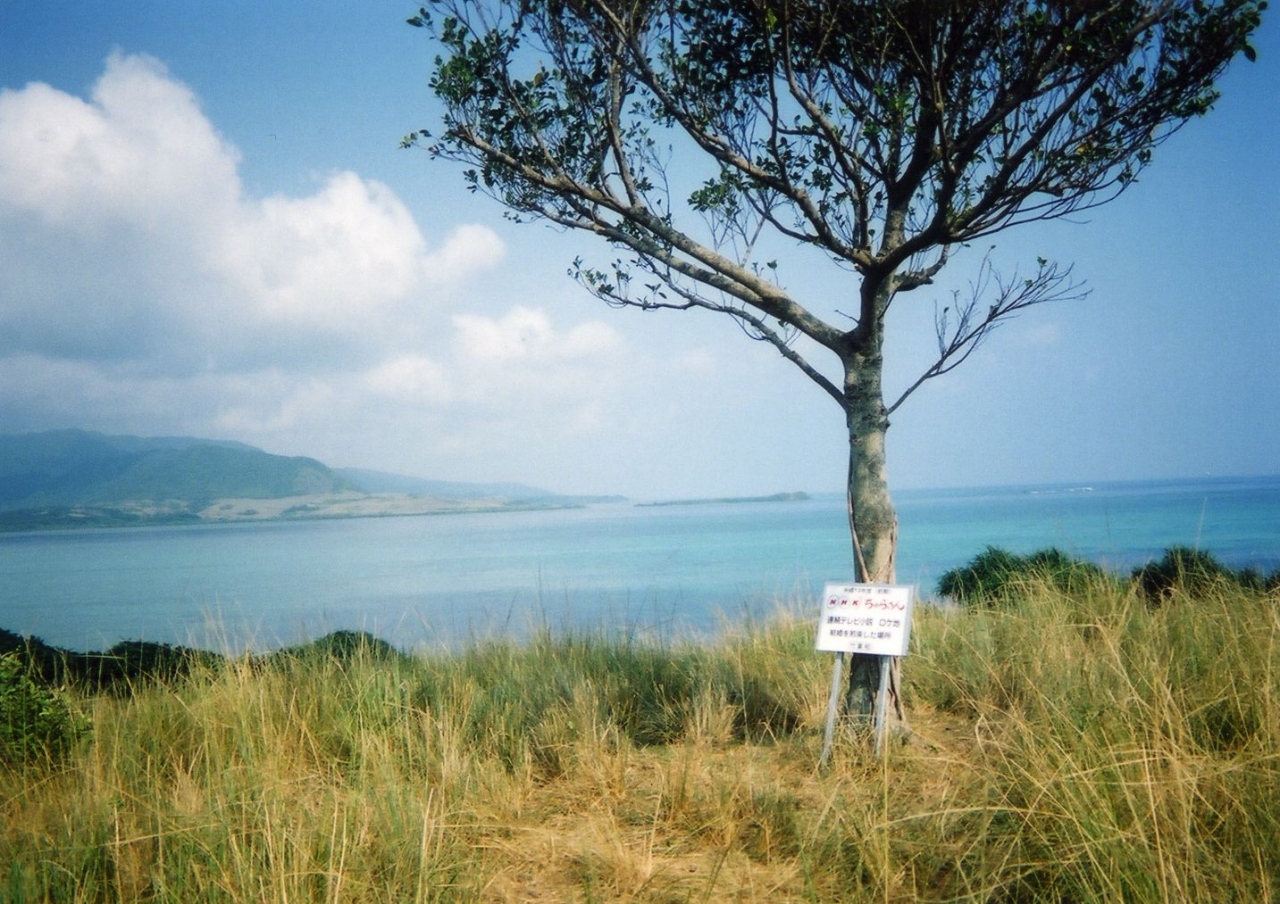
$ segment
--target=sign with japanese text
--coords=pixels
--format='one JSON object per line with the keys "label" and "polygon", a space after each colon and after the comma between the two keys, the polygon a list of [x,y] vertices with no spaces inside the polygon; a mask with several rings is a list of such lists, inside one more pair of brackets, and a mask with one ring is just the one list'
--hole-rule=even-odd
{"label": "sign with japanese text", "polygon": [[913,598],[913,586],[829,583],[825,585],[815,648],[820,651],[856,653],[884,656],[903,656],[907,654]]}

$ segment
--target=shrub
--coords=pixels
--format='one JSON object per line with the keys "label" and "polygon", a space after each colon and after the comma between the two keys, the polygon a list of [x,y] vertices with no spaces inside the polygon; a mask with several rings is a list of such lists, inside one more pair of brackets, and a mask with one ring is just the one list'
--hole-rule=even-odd
{"label": "shrub", "polygon": [[985,603],[990,604],[1018,570],[1023,561],[1020,557],[1000,548],[989,546],[964,566],[949,570],[940,577],[937,587],[940,595],[968,604]]}
{"label": "shrub", "polygon": [[16,655],[0,656],[0,762],[12,765],[20,765],[36,761],[58,759],[66,753],[75,741],[88,727],[86,722],[74,712],[65,697],[56,691],[36,684]]}
{"label": "shrub", "polygon": [[1079,594],[1085,592],[1089,585],[1106,577],[1105,572],[1096,565],[1072,557],[1055,548],[1044,549],[1024,557],[996,547],[989,546],[964,566],[945,572],[938,581],[938,593],[966,605],[994,606],[1031,582],[1043,584],[1065,594]]}
{"label": "shrub", "polygon": [[1154,604],[1164,603],[1179,593],[1193,597],[1204,597],[1216,589],[1240,589],[1258,591],[1273,590],[1280,586],[1280,570],[1266,578],[1256,569],[1251,568],[1235,571],[1222,564],[1210,553],[1188,547],[1175,546],[1167,549],[1162,559],[1134,569],[1132,579],[1140,593]]}
{"label": "shrub", "polygon": [[403,663],[407,657],[388,642],[366,631],[338,630],[306,643],[282,649],[269,656],[268,660],[274,663],[309,663],[329,661],[341,665],[355,664],[365,660],[377,663]]}

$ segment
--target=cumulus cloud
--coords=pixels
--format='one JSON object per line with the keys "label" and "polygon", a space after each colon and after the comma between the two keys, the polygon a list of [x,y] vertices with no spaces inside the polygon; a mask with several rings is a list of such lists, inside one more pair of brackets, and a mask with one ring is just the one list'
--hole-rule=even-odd
{"label": "cumulus cloud", "polygon": [[454,396],[473,406],[482,406],[509,429],[529,434],[580,435],[608,430],[609,424],[603,413],[620,388],[621,359],[630,355],[617,331],[601,321],[588,321],[564,330],[556,329],[546,311],[517,305],[498,318],[464,314],[454,315],[451,369],[459,376]]}
{"label": "cumulus cloud", "polygon": [[440,405],[449,403],[454,395],[450,385],[447,369],[437,362],[423,355],[407,355],[380,363],[363,375],[362,380],[365,388],[377,397],[408,405]]}
{"label": "cumulus cloud", "polygon": [[456,330],[456,346],[461,357],[487,362],[522,360],[573,359],[586,357],[607,352],[620,342],[617,332],[607,325],[598,321],[581,324],[562,336],[556,334],[545,311],[516,306],[500,319],[464,314],[454,316],[453,323]]}
{"label": "cumulus cloud", "polygon": [[465,224],[452,231],[440,249],[429,252],[427,256],[427,270],[429,278],[436,284],[452,285],[459,282],[472,273],[494,267],[502,260],[504,253],[503,244],[493,231],[484,226],[476,224]]}
{"label": "cumulus cloud", "polygon": [[333,172],[308,196],[247,197],[238,175],[239,153],[205,117],[194,94],[150,57],[114,55],[86,100],[38,83],[0,93],[0,247],[0,353],[36,353],[56,358],[127,361],[165,373],[235,370],[293,357],[312,366],[349,366],[385,349],[432,298],[432,286],[457,283],[500,262],[504,245],[493,231],[480,225],[461,225],[436,248],[430,246],[407,208],[389,187],[351,172]]}
{"label": "cumulus cloud", "polygon": [[173,224],[175,218],[195,226],[211,216],[227,217],[239,196],[238,154],[207,121],[190,89],[168,77],[163,65],[150,57],[113,55],[87,101],[38,83],[0,93],[0,197],[7,212],[24,211],[44,223],[78,233],[93,233],[119,225],[156,228]]}
{"label": "cumulus cloud", "polygon": [[273,369],[249,378],[222,379],[223,397],[205,401],[218,433],[272,448],[291,448],[329,461],[461,479],[538,478],[527,475],[559,469],[570,444],[591,445],[619,430],[619,397],[627,389],[615,359],[622,355],[635,367],[634,355],[610,327],[594,321],[560,329],[542,310],[517,308],[495,319],[460,314],[464,326],[437,356],[414,351],[378,361],[360,373],[341,377],[315,377]]}
{"label": "cumulus cloud", "polygon": [[621,338],[609,325],[592,320],[560,331],[545,311],[517,305],[498,318],[459,313],[453,317],[453,341],[439,359],[416,353],[384,361],[364,374],[361,384],[368,392],[387,401],[446,414],[454,425],[492,418],[508,427],[515,421],[541,422],[543,432],[556,432],[568,424],[598,423],[596,416],[584,417],[583,412],[600,408],[614,378],[613,358],[625,349]]}
{"label": "cumulus cloud", "polygon": [[[482,449],[507,448],[513,459],[532,454],[532,438],[541,437],[546,459],[555,459],[559,437],[606,430],[616,402],[616,361],[628,351],[615,329],[597,320],[561,325],[528,301],[492,316],[451,310],[468,278],[501,265],[506,251],[498,234],[482,224],[459,224],[427,239],[412,212],[389,186],[347,170],[324,175],[307,194],[253,196],[240,179],[241,152],[207,119],[194,92],[152,57],[116,54],[83,99],[42,83],[0,91],[0,418],[8,431],[78,426],[110,432],[181,433],[234,437],[276,450],[331,456],[335,463],[378,463],[355,449],[381,434],[411,435],[425,460],[415,471],[437,471],[441,455],[473,459]],[[509,462],[493,464],[493,476],[516,473]]]}
{"label": "cumulus cloud", "polygon": [[245,209],[237,225],[226,234],[226,251],[219,267],[260,303],[263,318],[314,327],[318,325],[345,326],[374,310],[392,305],[421,288],[429,272],[426,244],[406,206],[385,186],[363,180],[351,171],[333,174],[321,190],[306,198],[269,197]]}

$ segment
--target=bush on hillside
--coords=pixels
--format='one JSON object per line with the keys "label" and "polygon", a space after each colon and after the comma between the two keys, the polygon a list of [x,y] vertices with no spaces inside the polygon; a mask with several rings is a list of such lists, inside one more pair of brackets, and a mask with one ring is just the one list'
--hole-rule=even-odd
{"label": "bush on hillside", "polygon": [[1280,588],[1280,570],[1265,578],[1257,569],[1249,568],[1237,571],[1226,567],[1210,553],[1189,547],[1175,546],[1166,550],[1162,559],[1134,569],[1131,576],[1136,588],[1151,604],[1161,604],[1180,594],[1192,597],[1204,597],[1216,589],[1264,591]]}
{"label": "bush on hillside", "polygon": [[[989,546],[965,565],[945,572],[938,581],[937,590],[941,596],[969,606],[995,607],[1018,596],[1030,585],[1044,586],[1066,595],[1085,594],[1092,583],[1111,579],[1100,566],[1072,557],[1053,547],[1022,556],[997,547]],[[1254,568],[1234,570],[1224,565],[1210,553],[1184,546],[1175,546],[1167,549],[1161,559],[1132,570],[1131,580],[1138,594],[1154,605],[1162,604],[1177,595],[1198,598],[1210,596],[1216,591],[1235,591],[1272,592],[1280,589],[1280,570],[1267,575]]]}
{"label": "bush on hillside", "polygon": [[42,761],[53,761],[61,758],[88,728],[87,722],[73,711],[65,697],[57,691],[37,684],[19,659],[13,655],[0,656],[0,763],[15,766]]}
{"label": "bush on hillside", "polygon": [[36,637],[24,637],[0,628],[0,655],[12,656],[21,663],[30,678],[43,687],[68,686],[87,693],[105,692],[128,693],[137,686],[153,682],[172,683],[186,677],[196,667],[212,667],[221,659],[218,655],[186,647],[147,641],[121,641],[104,652],[76,652],[51,645]]}
{"label": "bush on hillside", "polygon": [[[225,656],[195,648],[158,642],[128,640],[117,643],[104,652],[78,652],[51,645],[36,637],[25,637],[0,627],[0,655],[14,658],[32,681],[45,688],[68,686],[79,692],[127,694],[150,684],[174,684],[201,670],[213,669],[225,663]],[[405,656],[387,642],[367,632],[339,630],[307,643],[278,650],[254,660],[261,665],[330,660],[341,665],[362,659],[384,662],[401,660]]]}
{"label": "bush on hillside", "polygon": [[280,650],[269,658],[276,660],[330,660],[342,664],[366,659],[378,662],[392,662],[405,659],[404,655],[388,642],[366,631],[338,630],[310,642]]}
{"label": "bush on hillside", "polygon": [[1090,584],[1106,578],[1105,572],[1095,564],[1076,559],[1055,548],[1042,549],[1027,556],[1018,555],[997,547],[989,546],[965,565],[945,572],[938,581],[938,593],[964,605],[994,607],[1030,584],[1043,584],[1065,594],[1078,594],[1084,592]]}

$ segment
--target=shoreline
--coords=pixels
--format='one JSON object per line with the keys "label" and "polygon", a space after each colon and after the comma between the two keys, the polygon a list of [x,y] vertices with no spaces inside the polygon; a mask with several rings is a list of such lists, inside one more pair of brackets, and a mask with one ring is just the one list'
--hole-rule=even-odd
{"label": "shoreline", "polygon": [[0,512],[0,534],[70,530],[326,520],[577,509],[599,501],[618,501],[592,497],[556,497],[525,499],[492,498],[464,499],[406,494],[374,494],[344,493],[260,499],[240,497],[219,499],[209,504],[192,504],[179,501],[136,502],[27,509]]}

